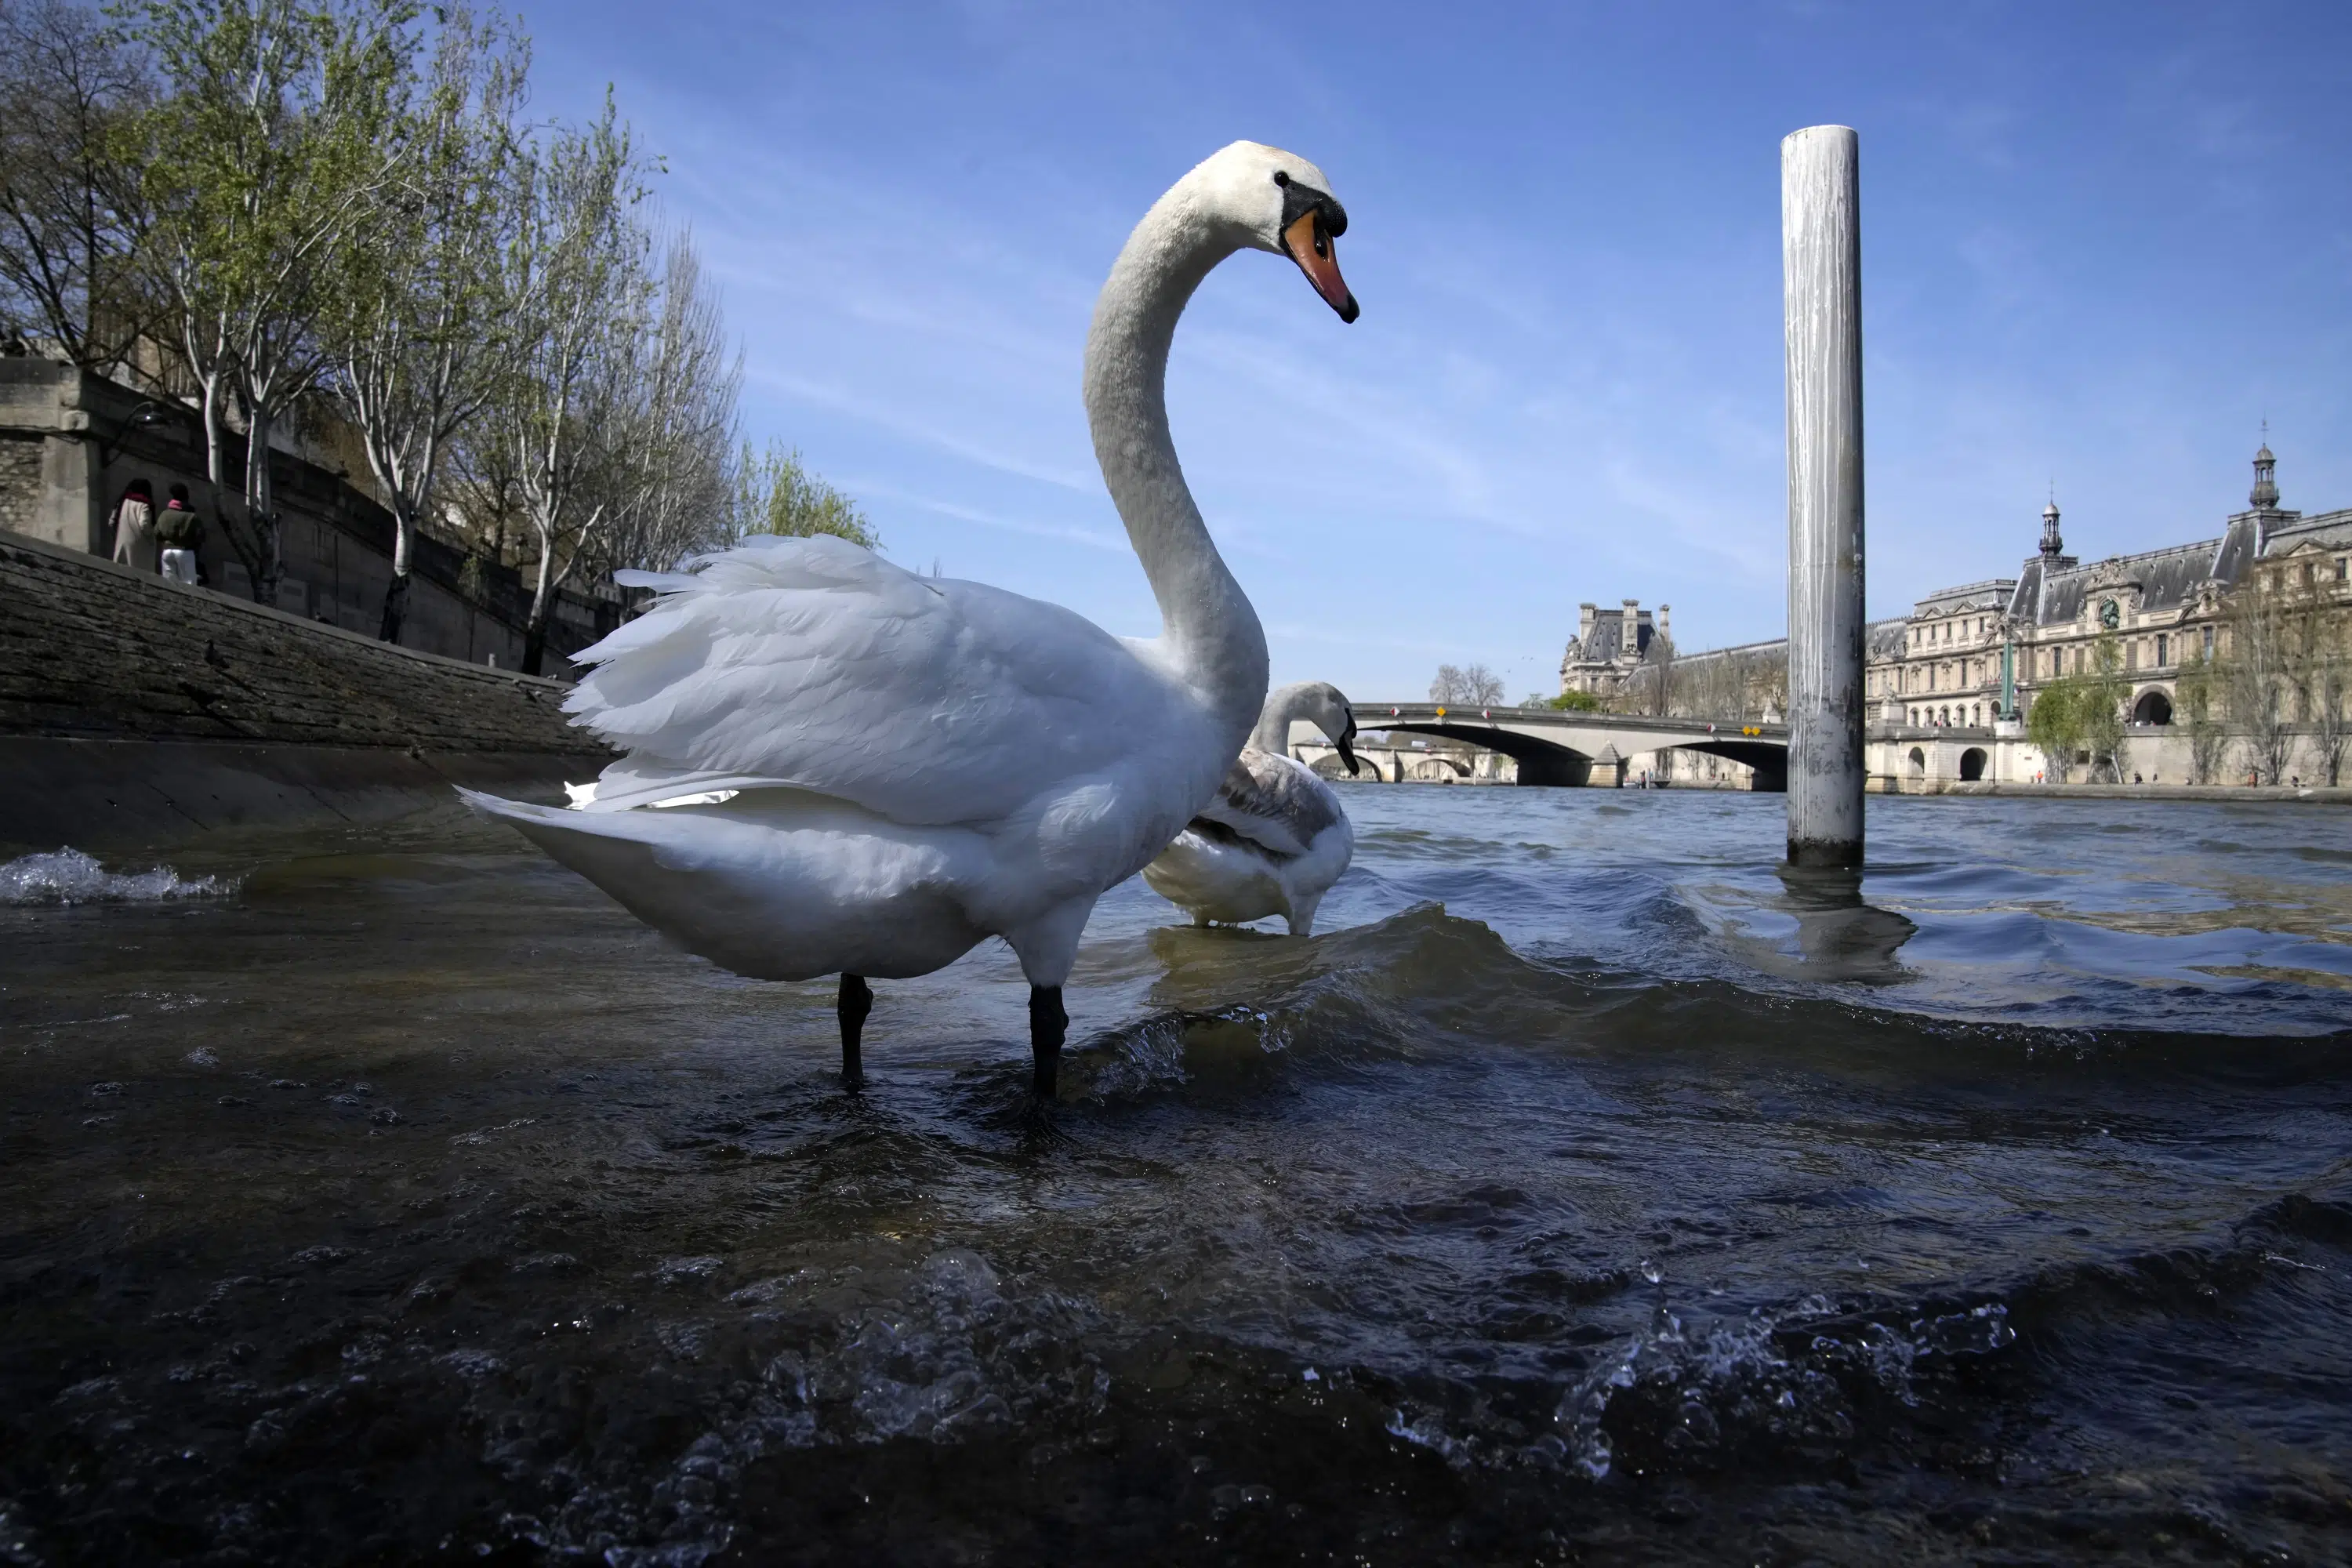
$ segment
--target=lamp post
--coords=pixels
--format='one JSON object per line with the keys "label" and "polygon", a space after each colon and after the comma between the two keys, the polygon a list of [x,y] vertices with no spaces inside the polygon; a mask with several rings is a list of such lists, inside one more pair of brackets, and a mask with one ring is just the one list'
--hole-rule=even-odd
{"label": "lamp post", "polygon": [[124,421],[113,441],[100,443],[99,465],[101,473],[118,457],[133,429],[152,426],[162,422],[162,412],[165,405],[156,399],[148,398],[137,405]]}

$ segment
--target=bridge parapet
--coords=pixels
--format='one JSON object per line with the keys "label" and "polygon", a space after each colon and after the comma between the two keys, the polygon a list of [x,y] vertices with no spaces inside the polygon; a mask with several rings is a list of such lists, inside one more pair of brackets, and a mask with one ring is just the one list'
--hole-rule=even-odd
{"label": "bridge parapet", "polygon": [[1484,707],[1423,702],[1392,703],[1352,702],[1360,729],[1372,730],[1435,723],[1464,729],[1479,725],[1550,728],[1594,732],[1618,730],[1642,734],[1676,733],[1700,738],[1748,738],[1785,744],[1788,733],[1786,724],[1762,724],[1751,721],[1670,718],[1501,705]]}
{"label": "bridge parapet", "polygon": [[1569,785],[1622,781],[1630,758],[1680,748],[1709,752],[1752,768],[1755,789],[1778,790],[1786,788],[1788,733],[1785,726],[1683,718],[1662,718],[1501,705],[1475,707],[1424,702],[1383,703],[1351,702],[1360,730],[1442,736],[1513,756],[1522,784]]}

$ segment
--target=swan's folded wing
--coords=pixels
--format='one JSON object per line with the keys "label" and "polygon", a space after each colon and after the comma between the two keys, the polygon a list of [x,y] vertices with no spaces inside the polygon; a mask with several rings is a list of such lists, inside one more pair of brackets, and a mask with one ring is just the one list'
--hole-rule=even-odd
{"label": "swan's folded wing", "polygon": [[1333,791],[1309,769],[1289,758],[1253,748],[1244,750],[1226,772],[1214,800],[1196,814],[1279,856],[1302,856],[1318,835],[1345,817]]}
{"label": "swan's folded wing", "polygon": [[1139,739],[1188,721],[1174,685],[1118,640],[1065,609],[973,583],[919,578],[841,540],[761,538],[707,558],[694,573],[625,575],[626,582],[661,590],[651,609],[576,657],[591,668],[565,703],[574,719],[627,754],[605,770],[589,810],[619,810],[705,789],[790,786],[835,796],[906,824],[982,823],[1005,817],[1058,781],[1098,773],[1134,752]]}

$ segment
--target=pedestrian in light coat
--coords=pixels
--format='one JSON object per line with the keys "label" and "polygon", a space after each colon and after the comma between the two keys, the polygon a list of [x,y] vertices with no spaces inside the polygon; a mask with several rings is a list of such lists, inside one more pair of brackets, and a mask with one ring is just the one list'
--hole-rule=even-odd
{"label": "pedestrian in light coat", "polygon": [[112,560],[152,574],[159,570],[158,546],[153,534],[153,510],[151,484],[144,479],[132,479],[119,500],[113,513],[114,539]]}

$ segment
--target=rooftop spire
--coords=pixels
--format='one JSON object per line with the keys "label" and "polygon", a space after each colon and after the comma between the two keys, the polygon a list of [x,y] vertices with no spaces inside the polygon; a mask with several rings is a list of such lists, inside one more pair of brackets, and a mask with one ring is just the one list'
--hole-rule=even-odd
{"label": "rooftop spire", "polygon": [[2275,510],[2278,505],[2280,494],[2274,477],[2275,459],[2266,442],[2267,424],[2266,417],[2263,423],[2264,439],[2253,460],[2255,480],[2249,496],[2252,506],[2259,510]]}
{"label": "rooftop spire", "polygon": [[2063,544],[2060,531],[2060,511],[2054,502],[2054,483],[2052,499],[2042,511],[2042,531],[2040,552],[2044,560],[2054,561],[2063,554]]}

